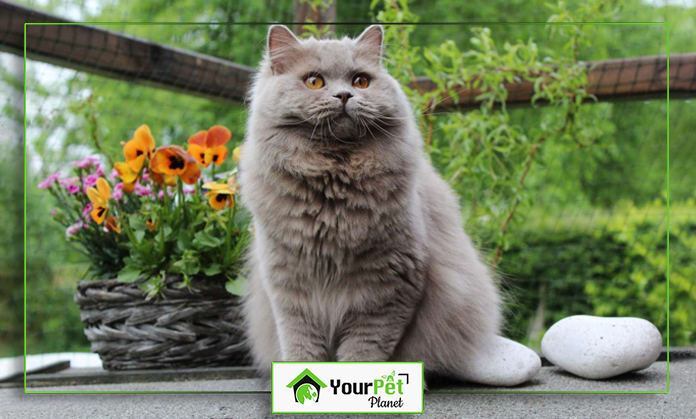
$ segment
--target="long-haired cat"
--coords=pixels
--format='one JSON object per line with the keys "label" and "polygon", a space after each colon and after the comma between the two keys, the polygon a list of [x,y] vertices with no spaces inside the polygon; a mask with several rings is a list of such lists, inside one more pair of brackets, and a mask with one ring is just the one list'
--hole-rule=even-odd
{"label": "long-haired cat", "polygon": [[498,332],[500,320],[499,295],[488,268],[481,261],[463,228],[457,198],[427,160],[411,107],[397,81],[382,66],[383,28],[371,25],[357,39],[325,40],[298,40],[285,26],[274,26],[269,29],[267,50],[251,90],[248,129],[240,170],[243,201],[252,212],[256,231],[250,257],[250,287],[244,303],[249,345],[256,365],[262,373],[269,373],[271,361],[423,361],[426,370],[465,379],[471,362]]}

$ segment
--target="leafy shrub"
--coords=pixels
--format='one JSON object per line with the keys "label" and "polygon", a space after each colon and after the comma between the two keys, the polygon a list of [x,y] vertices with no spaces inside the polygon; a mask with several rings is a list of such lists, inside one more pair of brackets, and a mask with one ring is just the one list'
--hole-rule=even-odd
{"label": "leafy shrub", "polygon": [[[541,223],[518,234],[499,265],[505,290],[509,296],[507,336],[533,345],[537,345],[543,331],[557,321],[570,315],[587,314],[602,316],[629,316],[647,319],[658,326],[667,344],[667,206],[659,200],[639,208],[628,204],[613,215],[595,213],[591,223],[578,222],[559,229]],[[694,328],[696,324],[696,290],[691,279],[696,273],[695,263],[696,245],[693,234],[696,229],[696,220],[689,216],[696,208],[694,199],[684,203],[672,204],[670,214],[669,252],[671,268],[669,286],[670,306],[670,344],[675,345],[690,345],[695,343]]]}

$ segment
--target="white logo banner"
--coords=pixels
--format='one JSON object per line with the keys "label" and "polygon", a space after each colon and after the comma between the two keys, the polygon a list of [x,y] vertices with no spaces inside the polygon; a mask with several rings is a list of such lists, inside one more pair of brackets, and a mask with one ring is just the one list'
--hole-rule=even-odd
{"label": "white logo banner", "polygon": [[384,362],[273,362],[272,367],[272,413],[423,413],[423,366],[421,362],[396,363]]}

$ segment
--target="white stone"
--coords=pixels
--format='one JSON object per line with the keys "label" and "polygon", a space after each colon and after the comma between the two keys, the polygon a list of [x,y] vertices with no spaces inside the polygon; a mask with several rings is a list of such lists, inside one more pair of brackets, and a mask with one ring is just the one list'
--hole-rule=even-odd
{"label": "white stone", "polygon": [[660,355],[662,340],[659,330],[650,322],[639,318],[619,317],[608,318],[580,315],[566,318],[553,325],[543,337],[541,345],[542,352],[549,361],[569,372],[584,378],[593,379],[605,379],[629,372],[641,370],[650,366]]}
{"label": "white stone", "polygon": [[496,336],[489,346],[472,357],[464,367],[461,378],[467,381],[492,386],[515,386],[530,380],[537,375],[541,367],[541,359],[534,351],[521,344],[502,337]]}

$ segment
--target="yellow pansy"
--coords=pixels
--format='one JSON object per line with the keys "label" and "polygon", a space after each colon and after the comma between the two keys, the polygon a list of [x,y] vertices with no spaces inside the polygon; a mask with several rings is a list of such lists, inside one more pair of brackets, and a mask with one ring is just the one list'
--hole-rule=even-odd
{"label": "yellow pansy", "polygon": [[87,189],[87,195],[93,205],[93,209],[90,213],[93,220],[98,224],[102,224],[106,216],[108,209],[108,203],[111,193],[111,188],[107,181],[103,178],[99,178],[96,184],[96,188],[92,187]]}

